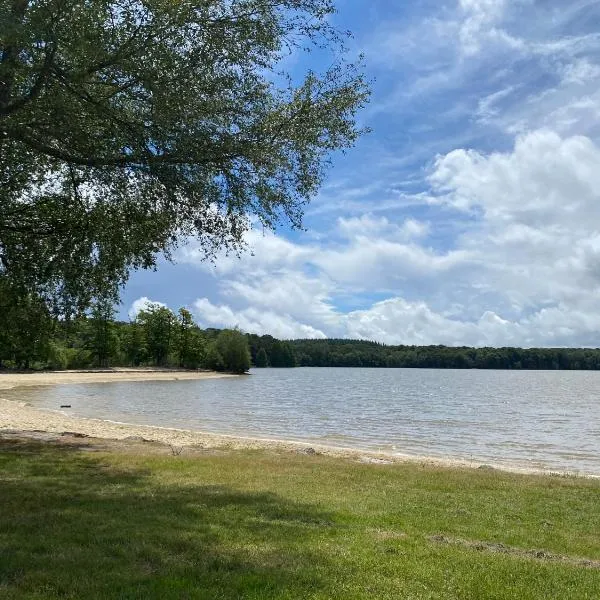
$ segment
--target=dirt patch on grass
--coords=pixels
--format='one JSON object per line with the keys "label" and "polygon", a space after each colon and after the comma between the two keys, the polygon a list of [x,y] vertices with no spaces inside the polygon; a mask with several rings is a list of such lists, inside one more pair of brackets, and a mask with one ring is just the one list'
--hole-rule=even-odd
{"label": "dirt patch on grass", "polygon": [[176,447],[166,443],[149,440],[140,436],[132,436],[121,439],[114,439],[98,438],[75,432],[66,431],[62,432],[4,430],[0,430],[0,443],[10,446],[26,446],[32,442],[42,442],[61,447],[65,447],[90,452],[115,452],[139,455],[180,455],[185,451],[185,456],[216,455],[223,455],[227,451],[217,448],[207,448],[200,445],[189,445],[184,448]]}
{"label": "dirt patch on grass", "polygon": [[556,554],[544,550],[534,549],[525,549],[513,547],[500,543],[472,540],[468,540],[436,534],[438,535],[429,536],[428,540],[434,543],[447,545],[460,546],[482,552],[497,553],[511,555],[546,562],[559,562],[567,565],[597,569],[600,569],[600,560]]}

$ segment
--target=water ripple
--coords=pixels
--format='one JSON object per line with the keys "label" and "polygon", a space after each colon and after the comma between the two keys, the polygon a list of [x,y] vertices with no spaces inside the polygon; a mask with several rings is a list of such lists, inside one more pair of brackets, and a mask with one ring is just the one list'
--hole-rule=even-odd
{"label": "water ripple", "polygon": [[251,377],[192,381],[160,382],[128,382],[60,386],[44,389],[19,390],[20,397],[35,405],[51,409],[68,402],[74,415],[250,436],[296,439],[402,453],[462,458],[506,464],[536,465],[547,469],[600,474],[600,372],[415,370],[411,369],[303,369],[255,370]]}

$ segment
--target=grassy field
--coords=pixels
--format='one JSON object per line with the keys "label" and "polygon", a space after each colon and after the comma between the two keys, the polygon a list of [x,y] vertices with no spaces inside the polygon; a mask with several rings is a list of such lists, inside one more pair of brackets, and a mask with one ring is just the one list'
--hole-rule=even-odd
{"label": "grassy field", "polygon": [[511,475],[490,470],[453,470],[421,465],[370,465],[319,456],[240,451],[173,456],[166,447],[151,455],[128,452],[86,452],[79,448],[4,440],[0,445],[0,598],[82,598],[331,599],[377,598],[410,599],[600,599],[600,482],[574,478]]}

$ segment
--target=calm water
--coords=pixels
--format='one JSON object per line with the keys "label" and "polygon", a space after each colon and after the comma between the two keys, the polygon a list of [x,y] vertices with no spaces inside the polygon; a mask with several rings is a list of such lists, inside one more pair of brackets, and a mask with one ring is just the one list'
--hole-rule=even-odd
{"label": "calm water", "polygon": [[120,421],[257,437],[293,439],[338,446],[380,450],[392,453],[449,457],[503,465],[564,470],[600,475],[600,372],[438,370],[404,369],[299,368],[255,370],[247,377],[198,381],[115,383],[58,386],[17,391],[20,398],[40,407],[58,409],[60,404],[71,404],[70,414]]}

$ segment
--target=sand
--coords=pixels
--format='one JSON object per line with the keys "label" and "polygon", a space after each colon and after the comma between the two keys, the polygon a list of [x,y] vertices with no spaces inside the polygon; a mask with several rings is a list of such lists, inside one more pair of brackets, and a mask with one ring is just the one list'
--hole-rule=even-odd
{"label": "sand", "polygon": [[[0,373],[0,437],[31,437],[40,439],[76,438],[86,437],[109,440],[160,442],[173,451],[181,451],[187,448],[269,449],[310,455],[319,454],[345,457],[372,464],[384,464],[415,459],[415,457],[395,455],[344,448],[337,448],[293,441],[242,437],[162,427],[139,425],[72,416],[67,411],[53,411],[36,408],[22,401],[12,392],[13,399],[2,398],[2,390],[31,386],[122,381],[173,380],[201,379],[238,376],[211,372],[200,372],[148,369],[113,369],[104,371],[70,371],[16,374]],[[421,461],[447,463],[450,461],[434,461],[421,457]],[[453,464],[461,464],[453,460]]]}
{"label": "sand", "polygon": [[108,371],[72,371],[20,374],[0,373],[0,438],[30,438],[49,441],[99,440],[112,441],[111,448],[122,447],[134,446],[139,449],[141,443],[152,442],[162,444],[167,452],[180,453],[202,449],[230,449],[237,450],[262,449],[311,455],[327,455],[375,465],[381,465],[406,462],[416,462],[426,465],[457,468],[481,468],[531,474],[550,474],[546,471],[501,465],[492,465],[469,461],[403,454],[393,454],[349,448],[334,447],[302,442],[225,435],[196,431],[153,426],[148,426],[71,416],[65,411],[53,411],[36,408],[16,398],[10,400],[2,397],[2,390],[17,388],[24,386],[38,386],[62,384],[109,382],[115,381],[180,380],[200,379],[238,376],[211,372],[200,372],[150,369],[115,369]]}
{"label": "sand", "polygon": [[205,371],[190,371],[170,369],[141,369],[115,368],[104,370],[69,371],[23,373],[0,373],[0,390],[24,386],[33,386],[78,383],[101,383],[119,381],[175,380],[185,380],[230,377],[236,377],[236,375]]}

